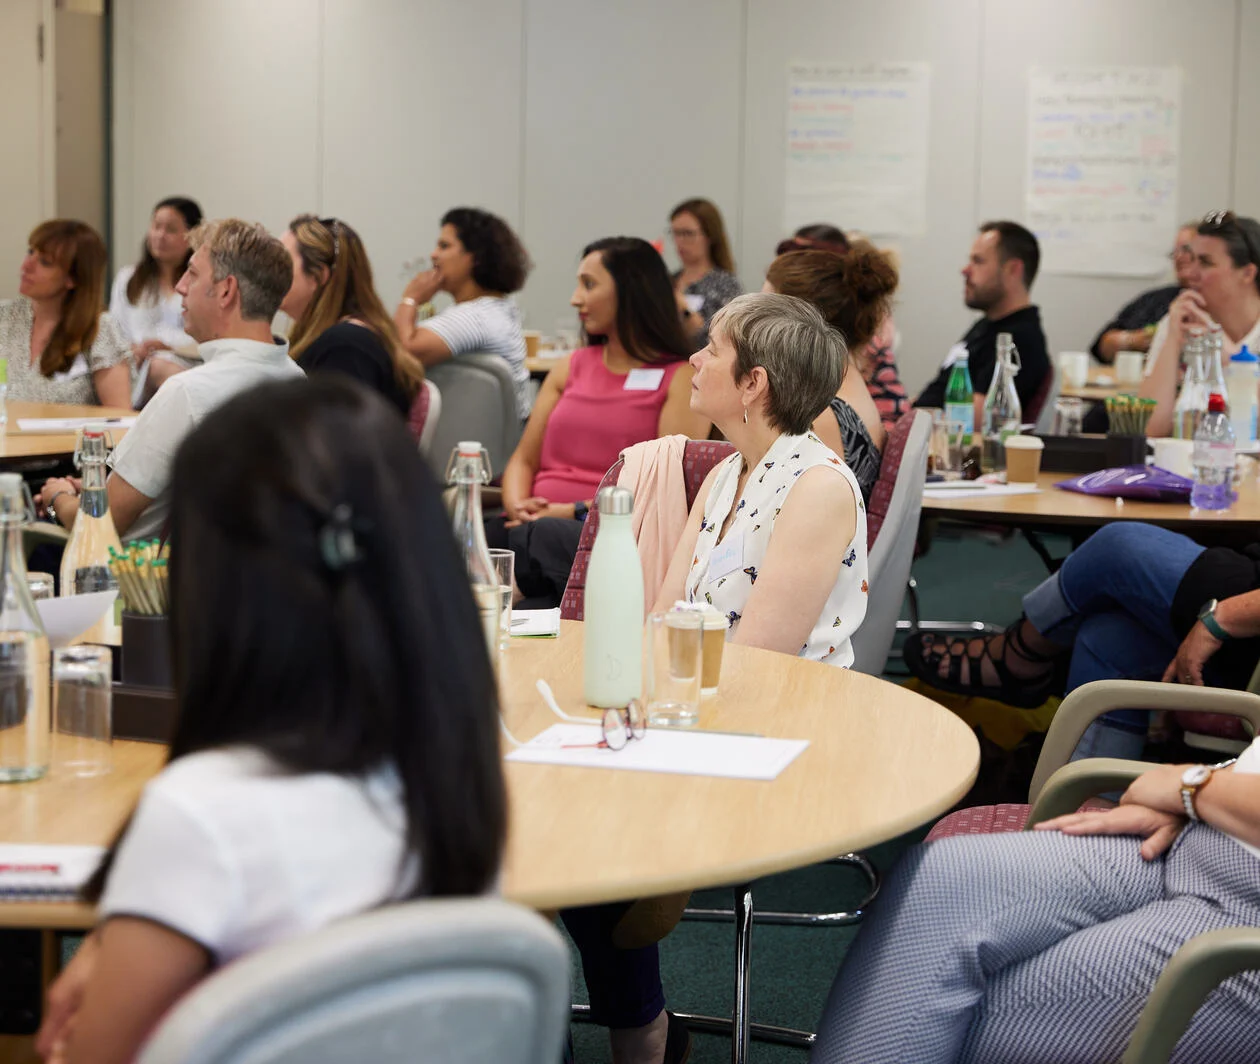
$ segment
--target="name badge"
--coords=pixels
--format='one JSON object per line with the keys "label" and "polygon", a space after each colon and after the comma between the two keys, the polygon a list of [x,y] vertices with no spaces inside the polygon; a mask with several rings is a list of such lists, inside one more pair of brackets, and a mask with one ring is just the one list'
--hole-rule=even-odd
{"label": "name badge", "polygon": [[708,575],[711,580],[719,579],[738,569],[743,569],[743,544],[742,533],[730,536],[714,548],[710,556],[708,571]]}
{"label": "name badge", "polygon": [[661,368],[635,368],[630,371],[623,386],[623,390],[654,391],[659,388],[663,380],[665,371]]}

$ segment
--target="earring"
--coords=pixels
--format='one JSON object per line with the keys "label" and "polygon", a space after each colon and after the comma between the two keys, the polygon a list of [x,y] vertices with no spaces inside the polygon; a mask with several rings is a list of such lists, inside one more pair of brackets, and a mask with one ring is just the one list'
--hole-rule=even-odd
{"label": "earring", "polygon": [[748,413],[746,405],[743,410],[743,422],[746,426],[748,423]]}

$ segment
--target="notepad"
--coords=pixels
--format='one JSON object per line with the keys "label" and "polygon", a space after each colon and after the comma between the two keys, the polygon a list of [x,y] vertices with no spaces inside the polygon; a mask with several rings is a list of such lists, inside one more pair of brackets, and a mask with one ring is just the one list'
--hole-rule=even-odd
{"label": "notepad", "polygon": [[558,638],[560,627],[560,608],[538,610],[514,610],[512,614],[511,636],[515,638]]}
{"label": "notepad", "polygon": [[591,746],[600,739],[601,729],[585,724],[555,724],[506,756],[509,761],[554,765],[705,776],[765,781],[773,780],[809,746],[808,741],[690,730],[649,728],[642,739],[632,741],[618,751]]}
{"label": "notepad", "polygon": [[0,844],[0,902],[59,901],[74,901],[99,864],[104,852],[103,848],[95,846]]}
{"label": "notepad", "polygon": [[984,484],[976,482],[958,481],[938,484],[929,484],[925,487],[923,495],[924,499],[950,499],[982,496],[999,497],[1023,495],[1038,493],[1041,489],[1035,484]]}
{"label": "notepad", "polygon": [[134,417],[61,418],[18,418],[17,423],[20,432],[32,434],[62,434],[73,433],[92,425],[101,424],[107,429],[123,430],[133,427],[136,421]]}

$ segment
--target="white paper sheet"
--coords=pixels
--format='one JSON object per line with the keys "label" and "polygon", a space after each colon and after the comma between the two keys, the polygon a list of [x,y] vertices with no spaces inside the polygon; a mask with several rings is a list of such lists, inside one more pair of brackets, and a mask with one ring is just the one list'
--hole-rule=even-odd
{"label": "white paper sheet", "polygon": [[1166,272],[1168,243],[1181,220],[1177,208],[1180,112],[1180,76],[1177,68],[1119,67],[1030,70],[1028,147],[1025,221],[1039,239],[1043,273],[1155,277]]}
{"label": "white paper sheet", "polygon": [[795,61],[789,65],[786,151],[785,228],[788,232],[808,224],[842,218],[866,233],[886,235],[923,235],[926,231],[927,173],[930,97],[930,65],[920,62]]}
{"label": "white paper sheet", "polygon": [[513,610],[512,616],[511,637],[547,638],[559,636],[561,615],[559,608],[539,610]]}
{"label": "white paper sheet", "polygon": [[[599,728],[581,724],[556,724],[508,755],[507,760],[533,763],[682,774],[756,780],[774,780],[809,744],[807,740],[793,740],[689,730],[649,728],[642,739],[631,741],[619,752],[590,746],[600,740]],[[564,744],[584,744],[569,748]]]}
{"label": "white paper sheet", "polygon": [[0,844],[0,903],[37,900],[72,900],[97,867],[104,852],[102,847],[90,846]]}
{"label": "white paper sheet", "polygon": [[76,432],[90,425],[101,424],[108,429],[128,429],[135,425],[136,417],[85,418],[21,418],[16,421],[21,432],[32,434],[63,434]]}
{"label": "white paper sheet", "polygon": [[952,482],[956,483],[965,483],[965,487],[955,487],[951,484],[930,484],[924,488],[924,498],[933,499],[952,499],[981,496],[1012,496],[1038,493],[1040,489],[1036,484],[981,484],[974,482]]}
{"label": "white paper sheet", "polygon": [[97,592],[49,599],[37,600],[36,605],[48,636],[50,648],[64,647],[88,630],[112,609],[117,595],[116,589]]}

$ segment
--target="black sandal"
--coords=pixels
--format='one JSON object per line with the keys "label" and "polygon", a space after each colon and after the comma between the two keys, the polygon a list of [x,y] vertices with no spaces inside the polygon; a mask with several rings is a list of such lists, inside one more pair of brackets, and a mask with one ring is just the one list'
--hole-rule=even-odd
{"label": "black sandal", "polygon": [[[981,636],[969,635],[943,639],[943,647],[940,651],[933,646],[940,637],[928,633],[917,633],[907,638],[903,648],[903,658],[911,673],[928,685],[958,695],[989,698],[1018,708],[1033,709],[1043,704],[1061,686],[1061,654],[1044,654],[1030,649],[1020,635],[1021,618],[1002,633],[1005,638],[1002,654],[995,656],[990,653],[997,635]],[[1014,676],[1006,666],[1004,659],[1007,645],[1019,657],[1030,663],[1056,665],[1044,676],[1034,680]],[[998,685],[983,683],[982,664],[987,657],[998,677]],[[964,657],[970,663],[968,683],[960,680]],[[940,677],[939,666],[947,656],[950,660],[947,677]],[[971,654],[971,643],[978,639],[984,640],[978,654]]]}

